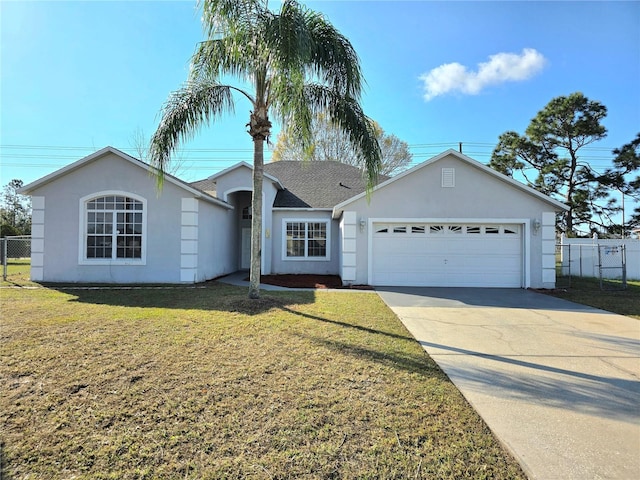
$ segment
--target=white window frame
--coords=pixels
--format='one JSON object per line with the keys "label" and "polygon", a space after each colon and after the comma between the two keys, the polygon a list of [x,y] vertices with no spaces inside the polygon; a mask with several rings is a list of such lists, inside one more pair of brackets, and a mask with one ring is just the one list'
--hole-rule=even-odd
{"label": "white window frame", "polygon": [[[282,221],[282,248],[281,252],[283,261],[331,261],[331,220],[322,218],[284,218]],[[287,223],[305,223],[305,256],[293,257],[287,255]],[[308,223],[324,223],[326,226],[326,249],[325,256],[308,256],[308,239],[306,235],[308,234]]]}
{"label": "white window frame", "polygon": [[[79,218],[78,263],[80,265],[146,265],[147,239],[147,209],[148,207],[146,199],[134,193],[116,190],[109,190],[92,193],[83,197],[79,201]],[[142,211],[142,225],[141,258],[87,258],[86,254],[87,248],[87,203],[92,200],[103,196],[121,196],[128,197],[141,202],[143,204]],[[116,249],[118,245],[113,245],[112,248]]]}

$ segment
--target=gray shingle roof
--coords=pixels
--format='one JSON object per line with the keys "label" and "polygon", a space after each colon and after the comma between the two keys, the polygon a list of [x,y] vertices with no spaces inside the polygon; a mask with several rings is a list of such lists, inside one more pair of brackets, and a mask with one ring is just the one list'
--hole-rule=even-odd
{"label": "gray shingle roof", "polygon": [[[278,179],[286,189],[278,192],[273,206],[277,208],[325,208],[329,209],[346,200],[365,191],[366,185],[362,172],[359,168],[338,162],[330,161],[279,161],[265,164],[264,172]],[[390,177],[380,176],[379,181],[385,181]]]}
{"label": "gray shingle roof", "polygon": [[195,188],[216,197],[216,182],[207,178],[202,180],[201,180],[190,183],[191,186]]}

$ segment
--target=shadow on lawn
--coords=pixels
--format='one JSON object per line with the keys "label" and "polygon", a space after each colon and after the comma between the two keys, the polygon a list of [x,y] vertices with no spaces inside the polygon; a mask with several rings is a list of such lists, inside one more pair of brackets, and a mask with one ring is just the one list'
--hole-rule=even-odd
{"label": "shadow on lawn", "polygon": [[5,445],[4,441],[0,440],[0,480],[12,480],[13,477],[9,476],[7,472],[8,468],[6,461],[4,450],[5,450]]}
{"label": "shadow on lawn", "polygon": [[[444,375],[441,370],[422,350],[418,354],[395,352],[391,352],[388,348],[384,351],[377,350],[368,346],[358,345],[325,337],[315,336],[304,334],[297,334],[334,351],[360,358],[365,358],[388,367],[397,368],[413,373],[432,376],[435,370]],[[404,335],[375,329],[359,325],[347,323],[292,310],[286,307],[280,307],[283,311],[309,319],[342,327],[373,335],[382,335],[398,340],[415,343],[415,339],[410,334]]]}
{"label": "shadow on lawn", "polygon": [[157,308],[232,312],[250,315],[257,315],[273,309],[279,309],[288,305],[299,304],[309,304],[315,302],[315,291],[272,292],[262,291],[260,299],[248,299],[248,288],[228,285],[215,282],[208,282],[195,286],[153,286],[127,287],[89,286],[85,287],[75,286],[58,286],[48,285],[48,288],[64,293],[73,297],[68,301],[93,304],[138,308]]}
{"label": "shadow on lawn", "polygon": [[135,308],[174,309],[232,312],[248,315],[257,315],[271,310],[293,315],[315,322],[321,322],[340,328],[353,330],[365,335],[364,342],[351,343],[332,338],[302,334],[298,334],[332,350],[358,357],[363,357],[383,365],[423,375],[433,375],[434,371],[441,371],[436,365],[428,360],[428,356],[421,351],[417,354],[387,349],[379,350],[374,347],[375,342],[367,342],[368,335],[389,337],[397,341],[414,343],[415,339],[408,333],[404,334],[336,320],[295,310],[289,306],[315,303],[315,295],[314,291],[302,291],[262,292],[260,300],[247,299],[247,288],[212,283],[204,288],[129,288],[125,289],[103,288],[70,288],[60,287],[55,290],[73,296],[67,301],[93,304]]}

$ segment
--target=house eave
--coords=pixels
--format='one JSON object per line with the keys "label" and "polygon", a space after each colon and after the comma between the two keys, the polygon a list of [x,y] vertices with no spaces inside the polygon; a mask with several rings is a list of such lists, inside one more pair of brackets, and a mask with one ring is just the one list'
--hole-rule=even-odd
{"label": "house eave", "polygon": [[[29,195],[37,189],[92,162],[97,160],[107,154],[111,153],[129,162],[153,175],[157,175],[159,170],[111,146],[107,146],[97,151],[47,175],[19,189],[18,193]],[[190,186],[177,178],[165,173],[164,180],[188,192],[196,198],[201,199],[206,202],[220,206],[227,209],[234,209],[230,204],[207,194]]]}
{"label": "house eave", "polygon": [[272,210],[275,211],[310,211],[327,212],[331,212],[334,210],[331,208],[325,208],[303,207],[273,207]]}
{"label": "house eave", "polygon": [[[241,161],[227,168],[208,177],[209,180],[214,181],[218,178],[230,172],[239,168],[246,168],[253,171],[253,167],[248,163],[244,161]],[[263,177],[274,183],[279,190],[284,190],[285,188],[279,180],[271,175],[263,173]]]}

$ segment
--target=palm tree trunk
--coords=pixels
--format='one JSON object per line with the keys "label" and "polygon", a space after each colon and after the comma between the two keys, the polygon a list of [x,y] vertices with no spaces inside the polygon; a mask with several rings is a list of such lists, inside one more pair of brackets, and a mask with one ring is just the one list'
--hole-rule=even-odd
{"label": "palm tree trunk", "polygon": [[249,298],[257,300],[260,296],[261,253],[262,219],[262,204],[263,176],[264,152],[264,138],[255,135],[254,139],[253,185],[252,202],[251,250],[250,277]]}

